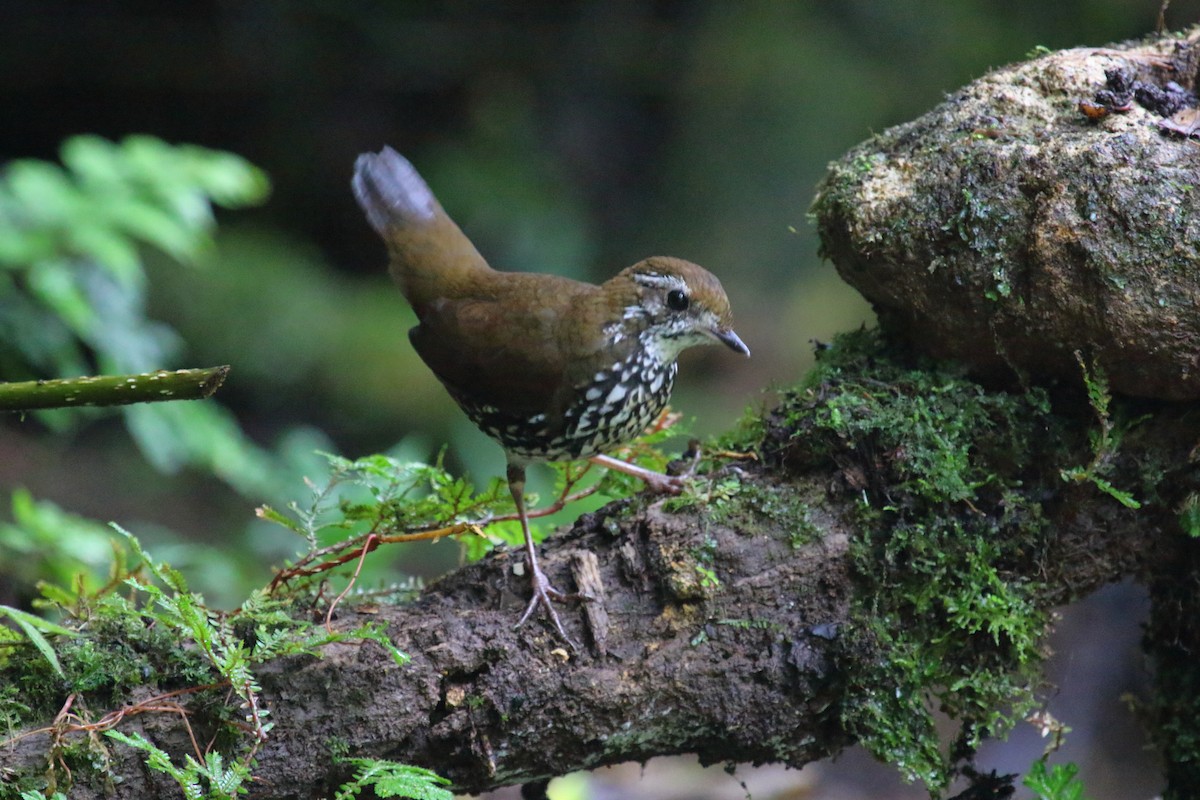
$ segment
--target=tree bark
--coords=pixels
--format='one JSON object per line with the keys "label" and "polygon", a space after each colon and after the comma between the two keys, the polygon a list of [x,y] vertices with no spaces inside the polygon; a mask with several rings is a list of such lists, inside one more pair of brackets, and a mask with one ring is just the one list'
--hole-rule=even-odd
{"label": "tree bark", "polygon": [[[644,495],[593,512],[543,544],[543,566],[557,586],[584,585],[595,600],[560,611],[569,633],[584,645],[573,653],[540,618],[514,631],[527,588],[518,551],[497,552],[436,582],[411,606],[341,607],[336,626],[347,630],[367,620],[385,623],[391,639],[413,659],[400,667],[374,643],[328,645],[321,658],[295,657],[268,663],[256,672],[274,726],[258,754],[251,796],[265,798],[328,797],[350,774],[332,753],[377,757],[428,767],[451,779],[459,791],[474,792],[657,755],[697,752],[704,763],[782,763],[796,767],[835,754],[855,740],[839,717],[847,689],[879,657],[855,633],[856,570],[848,556],[863,491],[855,485],[869,465],[836,458],[799,467],[786,453],[795,429],[774,428],[764,443],[765,462],[751,468],[731,467],[700,479],[784,490],[804,507],[805,532],[801,543],[794,519],[759,516],[730,521],[712,502],[669,512],[670,500]],[[1091,486],[1065,483],[1050,469],[1047,481],[1026,488],[1045,499],[1049,537],[1043,554],[1029,562],[1027,579],[1043,608],[1061,604],[1125,576],[1153,574],[1188,557],[1196,542],[1180,536],[1170,503],[1194,481],[1174,483],[1167,503],[1131,510]],[[1189,415],[1168,407],[1141,423],[1125,439],[1114,480],[1127,480],[1146,459],[1188,465],[1190,443],[1200,439],[1200,424]],[[70,797],[172,797],[179,792],[169,780],[145,767],[142,753],[108,741],[110,780],[75,784]],[[173,755],[191,752],[186,729],[175,714],[141,714],[120,723],[124,733],[139,732]],[[0,754],[4,769],[25,771],[47,763],[50,740],[45,733],[21,738]],[[198,715],[192,722],[201,743],[211,734]],[[134,697],[150,697],[162,687],[141,687]]]}

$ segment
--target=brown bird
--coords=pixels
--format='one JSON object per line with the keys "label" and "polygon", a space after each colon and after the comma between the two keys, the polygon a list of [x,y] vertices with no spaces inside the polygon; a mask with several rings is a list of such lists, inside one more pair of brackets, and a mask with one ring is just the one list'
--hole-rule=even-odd
{"label": "brown bird", "polygon": [[571,598],[553,587],[539,567],[524,500],[525,469],[531,461],[587,459],[637,475],[659,490],[678,490],[678,480],[602,454],[635,438],[660,414],[670,398],[680,352],[695,345],[719,343],[748,356],[749,350],[732,329],[729,303],[720,282],[704,268],[677,258],[651,256],[598,286],[555,275],[494,271],[443,209],[411,163],[387,146],[381,152],[359,155],[352,184],[356,199],[389,249],[391,274],[420,320],[408,333],[413,347],[472,421],[506,450],[508,483],[522,524],[533,595],[517,626],[523,624],[540,604],[562,637],[570,643],[551,601]]}

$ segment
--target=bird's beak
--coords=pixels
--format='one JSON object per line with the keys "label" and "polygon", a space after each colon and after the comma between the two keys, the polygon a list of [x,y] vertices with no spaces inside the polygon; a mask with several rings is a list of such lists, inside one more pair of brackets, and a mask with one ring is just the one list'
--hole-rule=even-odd
{"label": "bird's beak", "polygon": [[750,350],[732,329],[713,329],[711,332],[716,339],[734,351],[750,356]]}

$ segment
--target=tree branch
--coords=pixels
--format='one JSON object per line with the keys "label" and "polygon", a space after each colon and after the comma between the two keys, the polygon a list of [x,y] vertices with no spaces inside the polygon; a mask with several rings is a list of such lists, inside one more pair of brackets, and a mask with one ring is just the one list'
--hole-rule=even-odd
{"label": "tree branch", "polygon": [[228,365],[202,369],[161,370],[137,375],[109,375],[21,382],[0,383],[0,411],[26,411],[40,409],[88,406],[108,406],[160,401],[204,399],[210,397],[223,383],[230,370]]}
{"label": "tree branch", "polygon": [[[458,791],[473,792],[662,754],[697,753],[703,762],[780,762],[796,767],[835,754],[856,739],[840,716],[849,694],[878,658],[852,609],[863,600],[848,544],[861,534],[861,491],[851,484],[864,466],[834,459],[801,466],[791,453],[797,430],[774,428],[763,443],[767,461],[751,474],[740,469],[703,477],[709,501],[671,512],[668,501],[647,496],[610,504],[545,542],[543,566],[556,585],[585,584],[599,599],[589,607],[563,608],[563,622],[586,649],[572,654],[541,619],[514,631],[527,589],[518,551],[497,552],[440,580],[411,605],[343,608],[335,624],[343,630],[377,620],[412,661],[400,667],[375,643],[329,645],[318,658],[300,657],[270,662],[256,672],[274,728],[257,755],[255,798],[314,798],[326,796],[349,775],[333,753],[380,757],[429,767],[450,778]],[[1027,491],[1044,498],[1050,537],[1021,574],[1037,604],[1047,609],[1174,556],[1181,544],[1171,511],[1157,506],[1132,511],[1091,486],[1064,483],[1052,468]],[[1130,471],[1146,458],[1187,458],[1185,443],[1200,438],[1200,425],[1183,413],[1161,412],[1129,433],[1118,461]],[[105,797],[174,796],[170,783],[144,766],[142,753],[108,742],[109,767],[117,778]],[[793,497],[805,523],[801,538],[795,516],[753,512],[754,503],[738,509],[711,500],[714,489],[735,478],[743,486]],[[175,712],[127,717],[120,730],[141,733],[172,754],[191,753],[191,733]],[[46,764],[51,738],[45,732],[19,738],[0,753],[0,764],[15,771]],[[212,723],[195,714],[190,723],[199,742],[210,741]],[[72,798],[100,797],[103,791],[76,785]],[[135,690],[135,699],[161,694],[162,684]]]}

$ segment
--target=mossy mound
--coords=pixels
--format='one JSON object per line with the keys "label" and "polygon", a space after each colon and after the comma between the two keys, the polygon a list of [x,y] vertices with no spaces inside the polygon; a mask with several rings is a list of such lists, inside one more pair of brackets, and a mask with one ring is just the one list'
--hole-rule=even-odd
{"label": "mossy mound", "polygon": [[856,147],[831,166],[813,206],[824,251],[844,277],[875,305],[882,325],[935,357],[962,360],[981,374],[1004,378],[1079,382],[1076,352],[1106,370],[1115,392],[1174,401],[1200,398],[1200,195],[1195,190],[1200,168],[1200,147],[1189,136],[1200,31],[1183,38],[1164,38],[1116,47],[1063,50],[995,71],[962,89],[923,117],[893,128]]}

